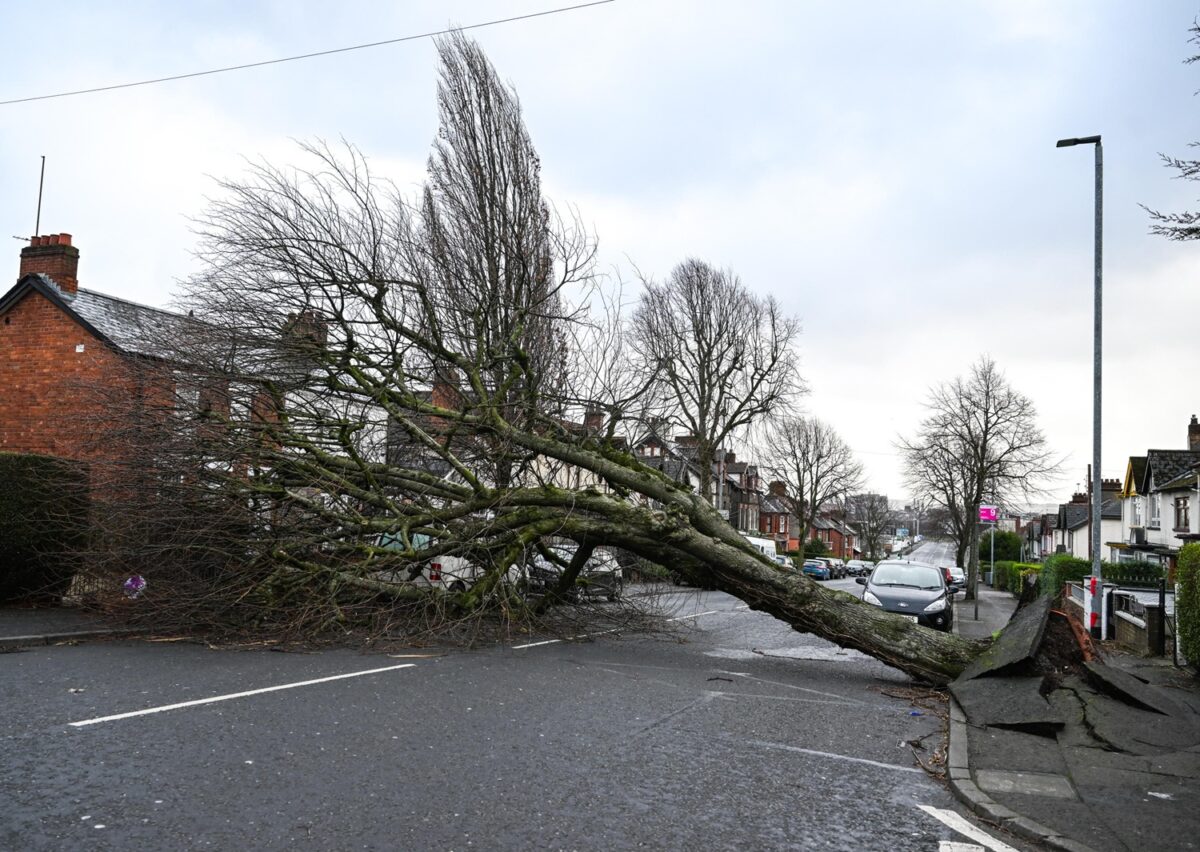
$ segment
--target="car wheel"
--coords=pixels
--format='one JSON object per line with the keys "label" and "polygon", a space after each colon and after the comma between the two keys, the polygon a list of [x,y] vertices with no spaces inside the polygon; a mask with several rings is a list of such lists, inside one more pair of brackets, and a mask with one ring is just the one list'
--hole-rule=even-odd
{"label": "car wheel", "polygon": [[467,588],[465,582],[462,580],[454,580],[449,586],[449,591],[456,593],[461,593],[465,592]]}

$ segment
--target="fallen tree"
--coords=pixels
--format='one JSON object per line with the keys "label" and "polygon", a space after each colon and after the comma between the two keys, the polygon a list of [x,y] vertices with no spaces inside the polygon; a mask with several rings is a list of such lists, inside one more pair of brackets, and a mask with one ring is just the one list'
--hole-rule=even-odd
{"label": "fallen tree", "polygon": [[[206,271],[191,282],[185,301],[193,320],[151,384],[174,389],[143,442],[139,469],[163,471],[150,486],[156,501],[177,493],[160,527],[194,529],[171,518],[220,517],[221,545],[176,543],[189,552],[188,576],[203,587],[209,618],[237,612],[320,613],[311,628],[343,623],[348,610],[429,598],[461,615],[530,609],[521,591],[522,566],[555,539],[579,545],[555,593],[575,582],[592,547],[619,548],[740,598],[756,609],[933,683],[949,682],[979,653],[982,644],[918,626],[769,563],[695,491],[639,461],[631,450],[646,422],[653,375],[613,377],[625,320],[610,311],[595,315],[594,242],[575,218],[561,219],[541,196],[539,164],[515,98],[474,43],[457,34],[441,42],[440,129],[422,196],[411,202],[376,178],[358,151],[304,146],[317,165],[305,172],[260,165],[246,181],[223,183],[221,197],[197,224]],[[414,585],[423,564],[438,556],[467,560],[481,570],[469,587],[453,590]]]}

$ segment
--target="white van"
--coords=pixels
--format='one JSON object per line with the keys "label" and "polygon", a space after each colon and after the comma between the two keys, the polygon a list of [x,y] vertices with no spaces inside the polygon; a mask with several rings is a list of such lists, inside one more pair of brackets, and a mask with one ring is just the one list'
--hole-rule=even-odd
{"label": "white van", "polygon": [[773,560],[777,554],[777,549],[774,541],[767,539],[755,537],[743,534],[743,537],[757,550],[765,556]]}
{"label": "white van", "polygon": [[[437,587],[453,592],[464,591],[479,580],[485,570],[462,557],[446,554],[440,554],[413,565],[409,570],[396,570],[387,572],[390,576],[383,578],[390,582],[407,582],[419,586]],[[403,549],[397,536],[384,534],[380,537],[379,546],[389,549]],[[419,533],[412,536],[413,548],[420,550],[430,546],[431,540],[429,536]]]}

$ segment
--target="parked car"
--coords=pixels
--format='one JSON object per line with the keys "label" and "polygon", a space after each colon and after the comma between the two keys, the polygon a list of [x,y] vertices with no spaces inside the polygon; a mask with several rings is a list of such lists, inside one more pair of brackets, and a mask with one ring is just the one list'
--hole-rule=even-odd
{"label": "parked car", "polygon": [[830,565],[832,573],[834,578],[844,578],[848,574],[844,560],[834,557],[828,558],[827,556],[826,560]]}
{"label": "parked car", "polygon": [[823,562],[814,559],[805,561],[802,568],[802,573],[815,579],[827,581],[831,579],[831,569]]}
{"label": "parked car", "polygon": [[953,592],[947,584],[942,570],[931,564],[904,560],[886,560],[879,563],[868,578],[858,578],[857,582],[866,587],[862,598],[864,602],[904,616],[921,625],[949,633],[953,623]]}
{"label": "parked car", "polygon": [[[483,568],[463,557],[446,554],[440,554],[424,560],[415,561],[407,567],[386,571],[380,579],[390,582],[410,583],[416,586],[440,588],[452,592],[463,592],[477,581],[485,573]],[[378,546],[387,550],[404,550],[400,536],[386,533],[380,536]],[[411,537],[412,547],[418,551],[430,548],[433,542],[430,536],[419,533]]]}
{"label": "parked car", "polygon": [[[624,582],[621,567],[615,555],[606,550],[598,549],[591,554],[567,595],[570,600],[582,597],[603,597],[610,601],[616,601],[623,592]],[[551,559],[537,552],[533,553],[526,562],[529,594],[544,594],[558,585],[564,571],[574,557],[577,547],[573,544],[556,544],[547,548],[555,558]]]}
{"label": "parked car", "polygon": [[966,574],[965,569],[959,566],[951,566],[947,568],[951,578],[951,584],[960,590],[966,587]]}
{"label": "parked car", "polygon": [[829,569],[830,575],[830,579],[836,579],[843,575],[839,572],[838,561],[828,557],[810,557],[809,559],[824,565]]}
{"label": "parked car", "polygon": [[782,555],[777,555],[773,557],[776,563],[785,568],[794,568],[793,562],[789,557]]}
{"label": "parked car", "polygon": [[875,566],[874,563],[864,560],[851,560],[846,563],[847,573],[852,576],[867,576]]}

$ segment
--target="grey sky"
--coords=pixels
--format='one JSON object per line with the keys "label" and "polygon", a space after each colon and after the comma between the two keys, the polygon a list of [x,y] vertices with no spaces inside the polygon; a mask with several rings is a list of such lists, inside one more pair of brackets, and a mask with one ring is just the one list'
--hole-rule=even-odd
{"label": "grey sky", "polygon": [[[1067,497],[1090,459],[1092,149],[1055,150],[1056,138],[1103,133],[1106,165],[1105,476],[1122,476],[1128,454],[1183,445],[1188,415],[1200,412],[1196,383],[1199,247],[1151,238],[1141,203],[1172,210],[1197,205],[1200,188],[1170,178],[1156,152],[1188,154],[1187,142],[1200,138],[1200,66],[1185,66],[1187,30],[1200,6],[1181,2],[682,2],[620,0],[606,5],[473,32],[520,95],[553,201],[576,205],[599,236],[605,266],[660,277],[689,254],[732,268],[756,291],[773,294],[803,319],[802,364],[812,390],[805,409],[831,422],[861,455],[873,488],[904,497],[891,442],[918,423],[926,387],[962,372],[985,351],[1037,405],[1050,443],[1068,459],[1056,498]],[[213,177],[240,174],[243,157],[296,161],[292,139],[345,138],[363,148],[378,172],[415,187],[435,130],[433,45],[419,41],[318,59],[128,90],[0,107],[0,194],[5,237],[33,231],[40,154],[48,158],[41,232],[71,232],[80,248],[82,285],[150,304],[166,304],[176,281],[193,270],[187,217],[201,211]],[[410,2],[214,2],[200,4],[58,2],[51,14],[31,4],[10,4],[4,15],[10,50],[0,100],[231,65],[400,36],[568,5],[533,0]],[[19,242],[10,240],[10,275],[15,275]]]}

